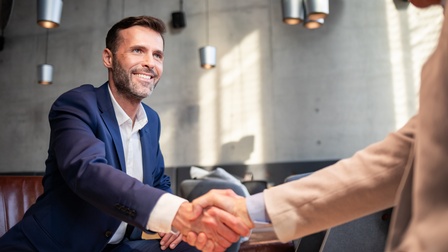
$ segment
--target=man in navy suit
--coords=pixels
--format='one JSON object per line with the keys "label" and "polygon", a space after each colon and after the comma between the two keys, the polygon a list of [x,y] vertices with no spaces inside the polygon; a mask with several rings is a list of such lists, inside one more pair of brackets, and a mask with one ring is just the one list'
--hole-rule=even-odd
{"label": "man in navy suit", "polygon": [[[164,160],[159,146],[160,122],[157,113],[141,101],[152,93],[163,72],[165,24],[158,19],[146,16],[126,18],[114,25],[108,32],[102,57],[104,65],[108,70],[108,82],[98,88],[87,84],[62,94],[54,103],[49,114],[51,133],[45,175],[43,179],[44,192],[26,213],[23,219],[0,239],[0,251],[161,251],[169,248],[175,251],[197,251],[184,242],[179,232],[172,232],[173,228],[184,234],[191,230],[204,230],[215,247],[223,249],[238,239],[240,235],[247,235],[250,230],[241,225],[238,234],[213,217],[225,214],[216,209],[204,212],[185,200],[171,193],[169,176],[164,175]],[[157,232],[162,238],[158,240],[141,240],[141,230]],[[238,221],[227,214],[230,225],[234,227]]]}

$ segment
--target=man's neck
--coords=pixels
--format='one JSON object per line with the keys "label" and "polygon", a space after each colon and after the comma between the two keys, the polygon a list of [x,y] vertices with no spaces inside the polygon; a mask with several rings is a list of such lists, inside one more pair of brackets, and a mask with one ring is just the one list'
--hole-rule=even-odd
{"label": "man's neck", "polygon": [[132,120],[134,123],[135,121],[137,112],[139,108],[141,102],[140,100],[132,99],[118,92],[115,87],[111,86],[111,90],[112,94],[119,105]]}

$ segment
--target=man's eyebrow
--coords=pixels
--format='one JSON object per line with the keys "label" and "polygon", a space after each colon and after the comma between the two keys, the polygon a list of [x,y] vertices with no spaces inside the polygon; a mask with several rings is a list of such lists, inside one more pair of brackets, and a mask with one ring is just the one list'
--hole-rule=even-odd
{"label": "man's eyebrow", "polygon": [[154,50],[155,53],[160,53],[158,54],[164,55],[164,51],[162,50]]}
{"label": "man's eyebrow", "polygon": [[142,49],[142,48],[146,49],[146,47],[142,45],[133,45],[129,47],[132,49]]}

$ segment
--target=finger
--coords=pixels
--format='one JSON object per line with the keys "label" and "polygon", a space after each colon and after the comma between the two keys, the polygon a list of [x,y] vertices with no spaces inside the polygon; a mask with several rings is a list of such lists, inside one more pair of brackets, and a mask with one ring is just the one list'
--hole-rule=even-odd
{"label": "finger", "polygon": [[229,232],[234,236],[245,236],[249,235],[250,231],[250,229],[245,225],[241,222],[240,218],[237,217],[227,212],[215,207],[213,207],[206,210],[206,214],[207,214],[211,216],[217,220],[219,227],[217,230],[217,232],[225,237],[227,237],[225,233],[223,232]]}
{"label": "finger", "polygon": [[215,248],[213,241],[209,240],[207,240],[206,244],[203,249],[199,249],[202,250],[204,252],[214,252],[214,248]]}
{"label": "finger", "polygon": [[186,235],[182,235],[182,240],[187,243],[188,243],[187,236]]}
{"label": "finger", "polygon": [[171,241],[172,234],[168,233],[165,233],[160,242],[161,249],[164,250],[170,245]]}
{"label": "finger", "polygon": [[[184,236],[184,241],[188,243],[190,245],[195,247],[198,242],[198,236],[200,236],[201,234],[200,234],[198,235],[194,232],[190,232],[186,235],[188,236]],[[204,244],[200,244],[198,245],[202,247],[206,245]],[[202,238],[201,237],[201,241],[206,239]],[[203,233],[202,233],[203,236],[204,235]]]}
{"label": "finger", "polygon": [[165,244],[165,247],[171,246],[172,243],[176,241],[179,236],[178,234],[170,234],[169,238]]}
{"label": "finger", "polygon": [[192,217],[193,222],[195,220],[201,215],[203,211],[203,207],[201,207],[201,206],[197,204],[193,204]]}
{"label": "finger", "polygon": [[182,240],[182,236],[180,235],[179,235],[171,242],[170,246],[169,244],[170,249],[174,249]]}
{"label": "finger", "polygon": [[163,233],[159,233],[160,238],[161,236],[160,245],[162,246],[168,244],[169,240],[171,236],[171,234]]}
{"label": "finger", "polygon": [[203,251],[205,246],[206,246],[208,238],[207,240],[207,238],[205,234],[204,233],[200,233],[197,237],[197,238],[196,242],[194,246],[200,250]]}
{"label": "finger", "polygon": [[[194,234],[196,233],[191,232],[191,236],[189,237],[189,241],[188,243],[192,246],[194,246],[199,249],[202,250],[205,248],[207,243],[211,241],[212,245],[210,244],[207,246],[211,247],[213,244],[213,251],[215,252],[224,251],[230,246],[226,246],[224,247],[215,242],[215,243],[211,240],[207,239],[206,235],[203,233],[199,233],[199,235]],[[191,243],[190,242],[193,238],[193,236],[195,241],[196,241],[194,245]]]}
{"label": "finger", "polygon": [[229,213],[220,209],[216,208],[207,209],[210,215],[215,216],[219,219],[219,221],[223,223],[228,227],[234,232],[241,236],[248,236],[250,233],[250,228],[245,225],[240,219]]}
{"label": "finger", "polygon": [[209,233],[207,233],[208,238],[211,238],[221,246],[226,248],[230,246],[233,242],[237,241],[240,237],[240,235],[236,233],[228,227],[220,220],[219,216],[217,216],[216,211],[220,211],[224,212],[225,211],[216,208],[208,209],[204,214],[203,222],[206,227],[207,232],[211,232],[209,237]]}
{"label": "finger", "polygon": [[227,248],[228,247],[223,247],[216,243],[214,243],[214,247],[213,251],[216,252],[225,252]]}

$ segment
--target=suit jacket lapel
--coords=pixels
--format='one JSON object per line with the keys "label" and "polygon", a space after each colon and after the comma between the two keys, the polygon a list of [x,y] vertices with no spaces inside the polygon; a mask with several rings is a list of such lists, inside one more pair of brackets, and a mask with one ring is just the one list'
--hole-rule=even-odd
{"label": "suit jacket lapel", "polygon": [[122,143],[121,136],[118,124],[113,107],[108,88],[108,81],[96,90],[98,105],[101,115],[104,122],[112,137],[114,146],[118,157],[121,169],[126,172],[123,144]]}

